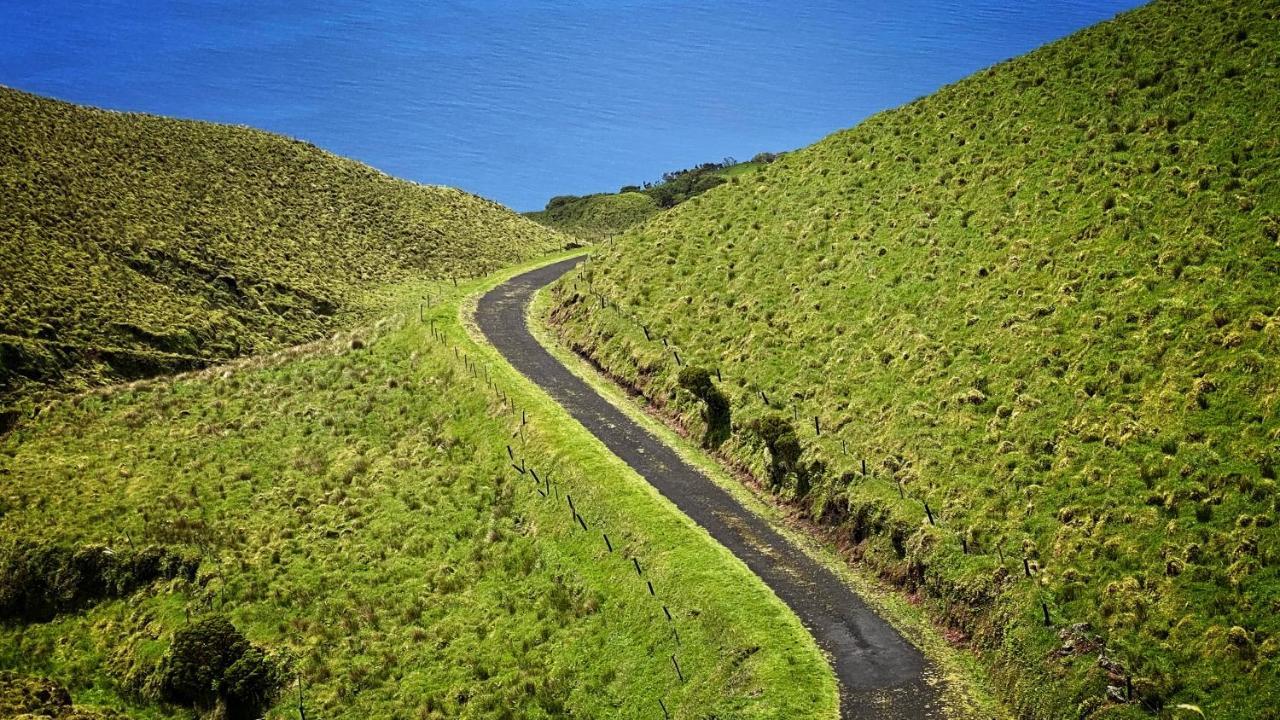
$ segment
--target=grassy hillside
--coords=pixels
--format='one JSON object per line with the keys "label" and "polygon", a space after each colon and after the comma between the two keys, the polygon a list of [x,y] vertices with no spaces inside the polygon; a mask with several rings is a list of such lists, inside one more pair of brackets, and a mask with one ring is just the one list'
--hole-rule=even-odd
{"label": "grassy hillside", "polygon": [[525,217],[592,243],[609,239],[663,211],[695,197],[736,177],[747,176],[781,157],[778,153],[760,153],[752,161],[739,163],[728,157],[722,163],[707,163],[694,167],[666,173],[660,181],[639,186],[626,186],[617,193],[603,193],[581,196],[564,195],[551,198],[544,210],[524,213]]}
{"label": "grassy hillside", "polygon": [[602,194],[579,197],[557,204],[551,202],[545,210],[524,214],[531,220],[582,239],[587,242],[599,242],[610,238],[658,213],[660,209],[652,198],[640,192],[624,192],[615,194]]}
{"label": "grassy hillside", "polygon": [[679,385],[678,366],[708,368],[731,413],[731,432],[705,432],[725,459],[749,471],[847,545],[851,556],[911,591],[992,664],[1004,695],[1028,718],[1195,716],[1194,704],[1210,718],[1274,717],[1280,702],[1280,540],[1276,478],[1280,460],[1280,11],[1268,4],[1224,1],[1154,3],[868,120],[683,204],[628,233],[559,285],[555,319],[565,340],[702,436],[706,418],[724,419]]}
{"label": "grassy hillside", "polygon": [[566,239],[491,202],[451,189],[410,184],[303,143],[252,129],[88,109],[0,87],[0,377],[0,409],[45,386],[76,387],[202,366],[208,361],[275,349],[328,333],[350,301],[370,286],[423,273],[429,277],[472,276],[562,247]]}
{"label": "grassy hillside", "polygon": [[[815,644],[792,614],[742,565],[709,539],[488,349],[475,347],[460,324],[453,287],[413,282],[378,294],[381,307],[396,313],[372,327],[293,349],[195,373],[94,392],[59,402],[0,442],[0,615],[13,593],[42,579],[14,575],[14,543],[76,549],[78,559],[105,545],[120,559],[157,545],[199,562],[192,579],[179,575],[122,593],[101,592],[44,620],[0,617],[0,707],[19,706],[35,681],[14,682],[14,674],[45,677],[69,687],[76,706],[115,708],[137,718],[189,717],[180,705],[161,704],[164,669],[182,630],[222,615],[283,669],[283,688],[267,718],[296,718],[300,677],[307,717],[449,718],[664,717],[660,699],[673,718],[834,718],[835,682]],[[84,573],[45,578],[63,588]],[[429,293],[438,299],[423,315],[418,302]]]}

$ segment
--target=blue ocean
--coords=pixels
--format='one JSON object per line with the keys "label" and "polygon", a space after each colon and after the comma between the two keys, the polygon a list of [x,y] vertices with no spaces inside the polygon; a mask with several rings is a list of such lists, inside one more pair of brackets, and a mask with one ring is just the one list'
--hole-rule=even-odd
{"label": "blue ocean", "polygon": [[823,2],[568,0],[462,2],[443,0],[193,2],[189,0],[7,0],[0,4],[0,84],[84,104],[260,127],[299,138],[414,181],[458,186],[521,210],[539,209],[550,195],[609,191],[703,162],[800,147],[859,120],[1140,4],[1127,0],[886,0]]}

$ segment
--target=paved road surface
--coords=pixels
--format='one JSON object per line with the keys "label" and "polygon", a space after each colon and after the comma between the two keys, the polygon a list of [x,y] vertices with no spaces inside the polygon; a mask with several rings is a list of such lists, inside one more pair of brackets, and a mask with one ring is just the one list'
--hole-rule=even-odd
{"label": "paved road surface", "polygon": [[930,663],[829,570],[807,556],[760,517],[745,509],[729,494],[680,458],[675,451],[632,421],[561,364],[541,346],[526,327],[525,312],[532,295],[582,261],[579,256],[524,273],[494,288],[479,301],[476,319],[486,338],[525,376],[537,383],[607,446],[716,539],[744,561],[800,618],[832,662],[841,690],[841,718],[912,719],[942,716],[939,688],[925,678],[939,675]]}

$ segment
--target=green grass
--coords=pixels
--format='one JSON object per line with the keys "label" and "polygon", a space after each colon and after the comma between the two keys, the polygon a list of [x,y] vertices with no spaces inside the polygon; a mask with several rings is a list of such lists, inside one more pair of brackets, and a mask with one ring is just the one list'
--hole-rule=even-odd
{"label": "green grass", "polygon": [[[498,278],[453,285],[417,281],[390,286],[364,300],[389,316],[376,325],[305,346],[191,374],[96,391],[56,403],[36,419],[24,421],[0,446],[0,537],[118,547],[162,542],[198,551],[203,561],[195,583],[175,580],[41,624],[0,626],[0,668],[49,677],[70,687],[78,705],[115,707],[141,719],[183,716],[138,696],[176,629],[210,611],[226,612],[254,643],[292,658],[305,683],[309,717],[660,717],[659,697],[675,717],[834,718],[835,681],[815,644],[796,619],[744,566],[711,540],[532,385],[472,340],[459,318],[459,300],[497,282]],[[509,467],[506,446],[555,485],[550,500]],[[268,717],[296,717],[292,689]],[[573,522],[564,494],[571,494],[590,531]],[[675,651],[688,682],[678,682],[668,656]],[[672,611],[680,642],[675,646],[662,605]],[[638,578],[629,558],[641,561],[645,577]],[[615,552],[607,552],[601,532],[609,533]]]}
{"label": "green grass", "polygon": [[544,210],[524,213],[525,217],[590,243],[606,241],[662,212],[671,205],[678,204],[732,178],[749,176],[775,160],[769,159],[732,164],[726,167],[711,166],[687,170],[659,183],[638,190],[615,193],[601,193],[582,196],[562,196],[552,199]]}
{"label": "green grass", "polygon": [[937,620],[965,639],[991,669],[996,690],[1024,718],[1186,716],[1177,704],[1199,705],[1209,717],[1267,717],[1277,705],[1280,591],[1276,487],[1280,358],[1280,175],[1280,26],[1275,9],[1238,2],[1157,2],[883,114],[682,204],[625,234],[555,288],[554,321],[562,338],[698,432],[700,407],[676,385],[675,348],[685,363],[721,369],[734,416],[734,433],[718,452],[736,467],[767,478],[771,458],[750,422],[773,412],[790,419],[800,439],[810,490],[791,472],[777,492],[809,518],[830,527],[868,568],[912,593]]}
{"label": "green grass", "polygon": [[676,417],[628,392],[557,340],[556,328],[545,322],[556,302],[546,289],[539,291],[528,309],[529,328],[550,353],[623,413],[676,450],[681,457],[729,493],[748,510],[768,520],[776,530],[851,586],[870,606],[927,655],[941,671],[945,681],[943,699],[947,718],[993,720],[1010,716],[991,693],[989,679],[982,665],[970,654],[953,645],[922,608],[878,581],[877,577],[859,565],[850,565],[845,558],[843,544],[835,538],[814,532],[813,526],[797,516],[787,502],[758,483],[744,483],[698,444]]}
{"label": "green grass", "polygon": [[655,202],[647,195],[637,192],[588,195],[546,210],[526,213],[527,218],[592,243],[606,240],[660,212]]}
{"label": "green grass", "polygon": [[570,240],[489,201],[456,190],[404,182],[305,143],[252,129],[85,108],[0,87],[0,366],[0,414],[28,408],[45,388],[72,389],[203,366],[211,361],[273,350],[320,337],[354,318],[344,317],[366,287],[416,277],[476,276],[565,246]]}
{"label": "green grass", "polygon": [[715,173],[721,177],[728,179],[751,174],[767,166],[767,163],[755,162],[741,162],[723,169]]}

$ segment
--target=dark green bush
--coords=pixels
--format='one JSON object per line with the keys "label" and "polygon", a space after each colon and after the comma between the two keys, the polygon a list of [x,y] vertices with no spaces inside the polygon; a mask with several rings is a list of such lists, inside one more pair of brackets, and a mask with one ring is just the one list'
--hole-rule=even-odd
{"label": "dark green bush", "polygon": [[177,632],[160,669],[160,692],[163,699],[182,705],[203,707],[212,706],[216,699],[218,686],[226,672],[251,646],[241,633],[225,617],[217,615],[187,626]]}
{"label": "dark green bush", "polygon": [[707,427],[702,440],[703,447],[717,447],[727,439],[731,432],[731,415],[730,404],[726,396],[712,383],[710,371],[700,367],[686,366],[680,372],[678,378],[679,385],[704,403],[702,415]]}
{"label": "dark green bush", "polygon": [[257,717],[275,698],[284,681],[284,670],[281,665],[249,642],[225,616],[215,615],[178,630],[159,670],[158,685],[161,699],[201,710],[221,705],[226,716],[232,719]]}
{"label": "dark green bush", "polygon": [[547,211],[553,210],[557,208],[574,202],[580,199],[579,196],[569,195],[554,196],[548,201],[545,207]]}
{"label": "dark green bush", "polygon": [[228,667],[218,685],[218,691],[224,702],[230,720],[255,718],[274,701],[286,680],[284,668],[256,647],[250,647],[242,656]]}
{"label": "dark green bush", "polygon": [[710,371],[703,368],[692,366],[684,366],[678,374],[678,382],[681,387],[700,399],[704,399],[716,390],[712,384]]}
{"label": "dark green bush", "polygon": [[751,428],[765,444],[770,456],[769,476],[771,488],[776,492],[782,485],[787,475],[799,471],[802,449],[791,422],[780,414],[772,413],[755,421]]}

